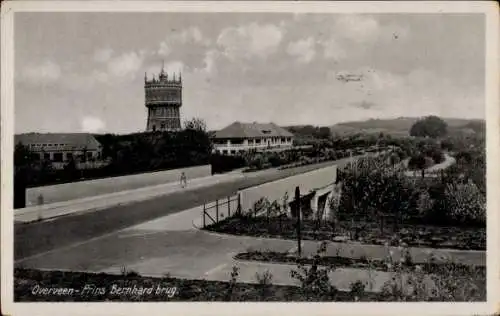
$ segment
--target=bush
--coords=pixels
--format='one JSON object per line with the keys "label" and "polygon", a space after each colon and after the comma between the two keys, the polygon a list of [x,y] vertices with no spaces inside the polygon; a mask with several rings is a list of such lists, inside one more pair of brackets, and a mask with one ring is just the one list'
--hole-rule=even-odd
{"label": "bush", "polygon": [[430,158],[422,154],[412,156],[409,161],[408,164],[409,169],[414,170],[421,170],[426,169],[430,167],[434,164],[434,161]]}
{"label": "bush", "polygon": [[241,156],[231,156],[215,154],[210,157],[210,161],[212,173],[221,173],[244,167],[246,163],[245,159]]}
{"label": "bush", "polygon": [[320,266],[320,261],[321,257],[326,252],[327,242],[322,242],[319,247],[316,254],[313,258],[312,264],[309,267],[302,264],[297,264],[297,270],[292,270],[290,275],[299,282],[302,294],[305,296],[308,301],[314,301],[326,298],[333,299],[337,293],[337,289],[330,284],[329,273],[334,270],[334,266]]}
{"label": "bush", "polygon": [[471,182],[464,184],[448,184],[445,191],[446,204],[448,205],[449,215],[452,220],[461,223],[480,223],[482,224],[486,223],[486,199],[475,184]]}

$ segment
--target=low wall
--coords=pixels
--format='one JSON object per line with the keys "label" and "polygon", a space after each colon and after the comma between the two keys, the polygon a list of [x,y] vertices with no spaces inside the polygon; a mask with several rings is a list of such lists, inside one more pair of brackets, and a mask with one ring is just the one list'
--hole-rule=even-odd
{"label": "low wall", "polygon": [[135,189],[172,182],[179,182],[181,173],[185,172],[187,179],[206,177],[211,175],[211,165],[199,166],[148,173],[137,174],[124,176],[69,183],[47,186],[31,188],[27,189],[27,206],[36,205],[38,197],[41,193],[44,198],[44,204],[66,201],[93,196]]}
{"label": "low wall", "polygon": [[263,197],[267,198],[271,202],[276,200],[281,203],[285,193],[288,193],[288,200],[291,201],[294,199],[295,189],[298,185],[302,196],[314,190],[328,186],[335,182],[337,177],[337,165],[330,166],[309,172],[285,178],[260,185],[240,190],[242,212],[245,212],[253,208],[255,202]]}

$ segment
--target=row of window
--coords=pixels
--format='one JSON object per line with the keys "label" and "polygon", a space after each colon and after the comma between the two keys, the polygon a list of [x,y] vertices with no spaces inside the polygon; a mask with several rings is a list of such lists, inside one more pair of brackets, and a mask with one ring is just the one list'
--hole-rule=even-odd
{"label": "row of window", "polygon": [[69,144],[53,144],[50,143],[46,144],[32,144],[28,145],[31,147],[57,147],[66,146]]}
{"label": "row of window", "polygon": [[156,116],[169,116],[178,117],[179,115],[179,108],[167,107],[165,108],[156,108],[150,109],[150,114]]}
{"label": "row of window", "polygon": [[151,90],[146,90],[145,94],[147,98],[148,97],[177,97],[181,94],[180,93],[179,91],[175,91],[175,89],[169,89],[168,91],[156,90],[157,91]]}
{"label": "row of window", "polygon": [[[283,143],[292,142],[291,138],[281,138],[275,137],[277,138],[273,138],[267,139],[268,143],[277,143],[280,139],[282,144]],[[266,139],[255,139],[252,141],[253,140],[248,140],[248,144],[250,145],[254,144],[259,145],[262,143],[264,144],[266,143]],[[241,139],[233,139],[235,140],[230,140],[229,144],[243,144],[245,140]],[[224,145],[228,142],[224,140],[215,140],[216,144]]]}
{"label": "row of window", "polygon": [[[169,124],[168,125],[168,129],[173,129],[180,128],[180,125],[174,121]],[[160,131],[165,130],[167,129],[167,125],[165,123],[161,123],[159,129]],[[152,131],[156,131],[158,130],[156,125],[152,125]]]}
{"label": "row of window", "polygon": [[[71,160],[76,156],[72,153],[53,153],[51,159],[51,154],[49,153],[41,153],[39,156],[40,159],[49,160],[50,160],[54,162],[62,162],[65,160]],[[93,153],[91,152],[87,152],[86,154],[86,158],[88,159],[92,159],[93,157]],[[78,155],[75,157],[80,158],[83,158],[83,155]],[[39,157],[35,156],[36,157],[38,158]]]}
{"label": "row of window", "polygon": [[216,150],[216,153],[225,155],[229,154],[233,155],[237,153],[242,154],[246,151],[242,150],[237,151],[235,150],[227,150],[223,149],[225,150]]}
{"label": "row of window", "polygon": [[181,99],[177,96],[172,95],[162,96],[154,95],[152,96],[148,96],[146,97],[148,101],[178,101]]}

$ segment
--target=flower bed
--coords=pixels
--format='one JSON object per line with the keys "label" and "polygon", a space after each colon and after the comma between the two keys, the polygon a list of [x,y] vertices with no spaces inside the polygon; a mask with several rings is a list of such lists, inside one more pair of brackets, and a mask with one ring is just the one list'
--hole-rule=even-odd
{"label": "flower bed", "polygon": [[[334,228],[326,223],[322,223],[320,227],[318,221],[304,220],[302,230],[302,238],[306,240],[328,240],[342,242],[358,241],[363,243],[383,245],[387,243],[392,246],[397,246],[402,243],[407,246],[414,247],[446,248],[468,250],[486,250],[486,228],[470,227],[445,227],[421,225],[400,225],[395,231],[393,225],[387,225],[381,232],[379,224],[375,222],[341,221],[336,224]],[[291,239],[297,239],[295,226],[296,221],[289,218],[274,218],[242,216],[227,218],[214,225],[210,225],[205,229],[217,232],[238,235]]]}
{"label": "flower bed", "polygon": [[[296,255],[283,252],[276,252],[268,251],[264,252],[256,251],[240,253],[233,257],[237,260],[256,261],[270,263],[299,264],[312,264],[314,260],[319,265],[327,266],[332,265],[336,268],[350,268],[369,269],[387,272],[392,270],[388,266],[386,261],[378,259],[369,260],[366,258],[354,258],[338,256],[320,256],[315,258],[309,257],[297,258]],[[431,262],[415,264],[410,261],[405,261],[402,266],[407,272],[414,271],[417,266],[425,273],[442,273],[451,269],[479,276],[486,274],[486,268],[453,263],[443,263]]]}
{"label": "flower bed", "polygon": [[[305,301],[309,299],[298,286],[285,286],[270,284],[265,287],[260,284],[235,283],[230,291],[231,282],[179,279],[168,277],[161,278],[143,277],[135,273],[130,273],[126,275],[117,275],[74,272],[26,270],[25,269],[14,269],[14,302],[58,302],[67,301],[71,302],[78,301],[96,302],[102,301],[231,301]],[[157,287],[175,289],[175,295],[171,296],[151,294],[135,295],[111,295],[111,289],[113,285],[120,287],[133,287],[140,288]],[[93,293],[68,295],[33,295],[33,289],[36,284],[42,288],[57,288],[82,289],[90,283],[94,289],[105,288],[104,294],[96,294],[97,290]],[[354,293],[343,291],[336,291],[334,297],[327,295],[316,297],[314,301],[355,301]],[[381,294],[363,293],[363,301],[378,301],[387,300]]]}

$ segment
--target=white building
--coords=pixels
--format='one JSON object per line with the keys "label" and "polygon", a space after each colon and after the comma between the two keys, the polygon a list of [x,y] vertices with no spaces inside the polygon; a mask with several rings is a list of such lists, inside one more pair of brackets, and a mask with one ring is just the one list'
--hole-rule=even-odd
{"label": "white building", "polygon": [[213,140],[214,144],[214,152],[229,155],[233,155],[249,151],[281,150],[293,147],[293,134],[281,127],[273,123],[247,123],[235,122],[223,129],[216,132]]}

